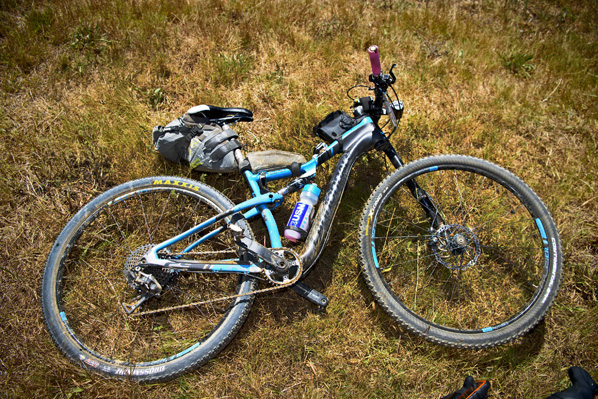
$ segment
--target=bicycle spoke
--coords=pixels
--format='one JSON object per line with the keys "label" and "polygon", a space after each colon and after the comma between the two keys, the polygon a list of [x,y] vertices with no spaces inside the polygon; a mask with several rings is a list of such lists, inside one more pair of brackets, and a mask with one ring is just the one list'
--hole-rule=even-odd
{"label": "bicycle spoke", "polygon": [[514,317],[537,290],[537,283],[543,276],[537,273],[544,268],[544,250],[534,218],[523,203],[507,188],[484,175],[466,170],[426,168],[424,173],[417,174],[417,183],[428,195],[435,207],[437,216],[442,216],[444,223],[431,232],[426,224],[430,222],[424,210],[405,185],[398,185],[391,194],[385,194],[386,202],[377,206],[378,217],[369,241],[375,243],[377,270],[393,293],[409,311],[424,319],[458,330],[473,330],[498,325]]}
{"label": "bicycle spoke", "polygon": [[[104,358],[135,365],[165,360],[203,340],[214,330],[220,328],[233,299],[227,299],[222,302],[197,305],[203,301],[231,297],[238,293],[240,276],[228,274],[171,272],[155,266],[144,271],[147,276],[153,276],[159,283],[162,291],[160,296],[150,295],[143,300],[144,288],[135,281],[135,272],[131,273],[132,267],[143,259],[143,249],[188,230],[199,219],[206,220],[222,211],[191,192],[170,188],[138,190],[117,202],[105,204],[86,226],[82,234],[77,235],[63,264],[61,305],[72,329],[84,345]],[[200,258],[206,261],[236,258],[236,248],[231,233],[224,229],[225,220],[212,226],[210,230],[219,234],[198,245],[186,258]],[[149,311],[148,315],[127,316],[121,304],[133,304],[140,301],[139,312]],[[181,250],[199,239],[195,234],[172,246],[171,253]],[[171,308],[168,312],[158,313],[152,311]]]}

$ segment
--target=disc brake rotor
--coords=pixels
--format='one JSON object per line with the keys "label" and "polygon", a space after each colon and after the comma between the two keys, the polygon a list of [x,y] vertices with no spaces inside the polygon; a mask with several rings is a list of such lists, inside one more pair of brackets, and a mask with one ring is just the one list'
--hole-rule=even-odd
{"label": "disc brake rotor", "polygon": [[481,253],[480,243],[478,237],[467,227],[458,224],[442,225],[434,234],[432,249],[437,261],[449,269],[454,270],[464,270],[476,264]]}

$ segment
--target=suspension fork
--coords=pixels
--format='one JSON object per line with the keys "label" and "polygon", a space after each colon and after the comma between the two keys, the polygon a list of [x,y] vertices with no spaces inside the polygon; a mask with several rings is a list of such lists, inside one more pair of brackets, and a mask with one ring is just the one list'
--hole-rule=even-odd
{"label": "suspension fork", "polygon": [[[440,212],[435,203],[428,193],[418,185],[418,184],[413,178],[405,182],[412,195],[424,210],[430,219],[431,223],[431,228],[438,230],[442,224],[446,224]],[[402,168],[405,164],[400,157],[390,142],[387,139],[386,142],[382,144],[381,150],[384,152],[396,169]]]}

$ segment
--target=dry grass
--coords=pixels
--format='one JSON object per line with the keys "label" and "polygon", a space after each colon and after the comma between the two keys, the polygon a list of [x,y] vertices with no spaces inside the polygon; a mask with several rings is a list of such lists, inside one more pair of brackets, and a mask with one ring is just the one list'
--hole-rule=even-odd
{"label": "dry grass", "polygon": [[[377,0],[367,2],[350,0],[257,3],[248,0],[79,2],[69,0],[29,2],[10,0],[0,6],[0,274],[2,304],[0,314],[0,387],[6,397],[437,397],[457,387],[467,373],[493,380],[492,397],[541,397],[567,386],[566,367],[581,365],[598,378],[598,292],[597,186],[598,154],[598,10],[595,1],[530,0],[433,2]],[[396,86],[407,107],[400,131],[393,142],[407,160],[438,153],[462,153],[482,157],[503,165],[524,178],[547,203],[561,231],[567,260],[561,292],[544,322],[529,335],[511,345],[484,351],[459,351],[428,344],[401,331],[373,304],[356,264],[358,215],[369,193],[381,178],[383,161],[374,156],[358,163],[339,213],[329,247],[307,281],[333,300],[325,314],[292,293],[259,297],[243,331],[223,353],[205,367],[169,383],[151,386],[108,380],[86,373],[68,362],[53,345],[42,321],[39,292],[45,258],[62,225],[90,198],[109,187],[140,176],[175,173],[211,182],[235,199],[244,196],[238,179],[192,174],[186,167],[169,164],[152,151],[149,131],[201,103],[247,107],[255,111],[257,121],[238,128],[250,150],[276,148],[309,154],[316,141],[310,135],[311,127],[329,111],[350,105],[343,92],[350,86],[365,81],[368,67],[365,49],[374,42],[381,46],[383,66],[399,63]]]}

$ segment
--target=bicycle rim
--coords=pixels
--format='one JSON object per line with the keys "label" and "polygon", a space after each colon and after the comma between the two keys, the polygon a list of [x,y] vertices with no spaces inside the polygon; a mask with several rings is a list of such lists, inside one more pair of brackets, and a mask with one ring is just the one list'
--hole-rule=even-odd
{"label": "bicycle rim", "polygon": [[[196,224],[221,212],[223,206],[196,190],[178,187],[154,185],[126,190],[116,197],[88,205],[94,209],[78,223],[62,253],[56,279],[56,303],[62,322],[79,351],[93,357],[83,361],[87,365],[110,374],[137,375],[126,370],[145,369],[139,373],[149,374],[167,369],[160,366],[195,351],[201,351],[201,346],[218,332],[218,342],[212,344],[203,356],[213,357],[228,341],[241,325],[235,320],[227,320],[233,305],[241,302],[242,298],[187,307],[142,316],[128,315],[123,311],[123,304],[132,304],[140,295],[138,285],[127,275],[151,246],[177,235]],[[153,311],[227,296],[249,291],[252,285],[244,284],[248,278],[230,274],[172,272],[166,269],[154,268],[143,271],[152,275],[163,286],[160,295],[150,298],[139,307],[140,311]],[[182,259],[233,259],[237,257],[231,236],[223,233],[194,249],[190,255],[176,255],[199,237],[192,236],[168,248],[161,256],[176,256]],[[98,363],[96,359],[115,368]],[[85,207],[80,213],[87,213]]]}
{"label": "bicycle rim", "polygon": [[[373,221],[369,237],[376,273],[393,298],[401,320],[411,326],[418,324],[417,333],[434,335],[442,343],[452,342],[458,345],[470,334],[488,333],[513,327],[529,312],[536,313],[531,320],[527,320],[512,333],[512,338],[535,325],[547,309],[555,295],[549,288],[558,288],[558,278],[554,286],[556,272],[548,273],[551,266],[547,230],[552,227],[552,220],[533,191],[513,175],[484,161],[472,158],[458,157],[456,162],[426,163],[387,189],[382,198],[372,209]],[[442,221],[438,226],[432,227],[430,218],[407,187],[407,182],[414,178],[431,199]]]}

